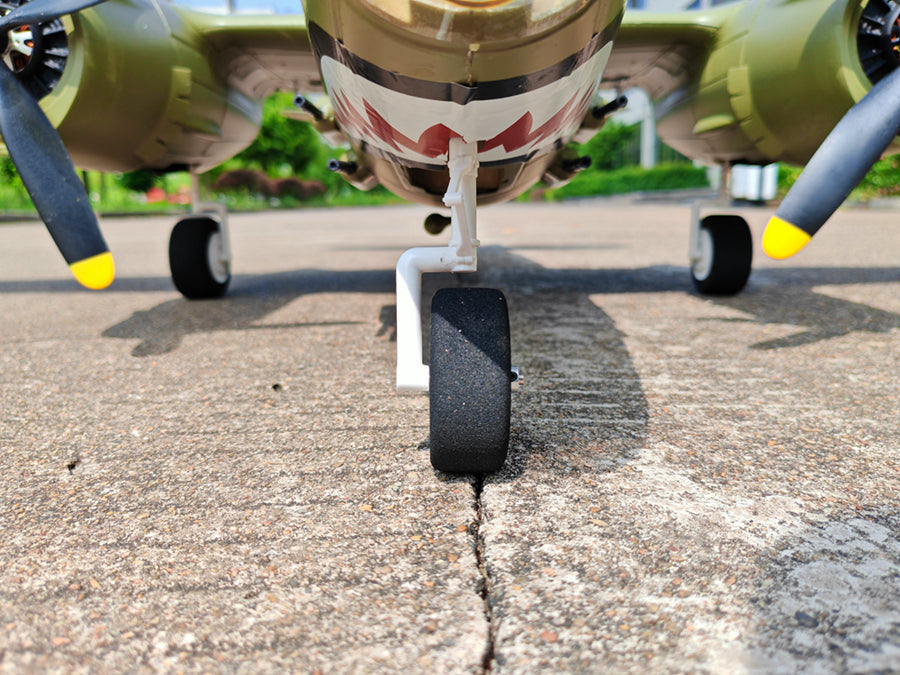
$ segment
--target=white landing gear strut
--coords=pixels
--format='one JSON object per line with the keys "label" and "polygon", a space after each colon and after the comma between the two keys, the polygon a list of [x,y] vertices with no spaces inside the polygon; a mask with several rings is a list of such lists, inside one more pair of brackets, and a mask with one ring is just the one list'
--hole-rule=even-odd
{"label": "white landing gear strut", "polygon": [[448,272],[477,272],[476,205],[476,183],[478,164],[476,143],[468,143],[460,138],[452,138],[449,147],[449,162],[450,182],[443,198],[444,204],[451,209],[451,236],[448,246],[412,248],[403,253],[398,261],[396,274],[397,310],[397,390],[402,392],[429,391],[429,367],[422,362],[423,344],[421,317],[421,278],[423,273]]}
{"label": "white landing gear strut", "polygon": [[232,254],[227,206],[219,202],[205,202],[201,201],[199,178],[198,174],[192,170],[191,174],[192,214],[209,216],[217,223],[217,231],[211,239],[209,249],[210,266],[214,268],[217,276],[230,278],[232,263]]}

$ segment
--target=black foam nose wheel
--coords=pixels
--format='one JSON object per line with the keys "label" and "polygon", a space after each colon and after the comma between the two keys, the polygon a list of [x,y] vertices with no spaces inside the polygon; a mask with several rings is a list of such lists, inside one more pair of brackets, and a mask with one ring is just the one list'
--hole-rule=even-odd
{"label": "black foam nose wheel", "polygon": [[432,303],[430,350],[430,454],[433,467],[444,472],[481,474],[499,471],[508,454],[510,426],[511,369],[509,316],[505,297],[499,290],[479,288],[447,288],[436,292]]}

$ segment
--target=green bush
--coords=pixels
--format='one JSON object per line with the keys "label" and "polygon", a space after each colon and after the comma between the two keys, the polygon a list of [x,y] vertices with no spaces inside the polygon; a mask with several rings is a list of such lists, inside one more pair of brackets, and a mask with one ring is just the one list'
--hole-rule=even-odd
{"label": "green bush", "polygon": [[891,197],[900,195],[900,155],[891,155],[877,162],[867,174],[853,193],[853,197],[864,201],[869,199],[883,197]]}
{"label": "green bush", "polygon": [[591,170],[609,171],[625,166],[638,164],[640,160],[640,124],[628,125],[613,121],[609,121],[594,136],[591,140],[579,147],[580,154],[591,158]]}
{"label": "green bush", "polygon": [[234,158],[241,166],[260,169],[271,177],[284,177],[301,174],[310,163],[316,160],[320,150],[321,142],[316,131],[308,124],[301,124],[282,115],[282,111],[293,107],[293,95],[285,92],[278,92],[269,97],[264,104],[261,129],[254,142]]}
{"label": "green bush", "polygon": [[705,168],[681,163],[677,164],[662,164],[647,170],[637,166],[628,166],[610,171],[586,171],[581,173],[567,185],[560,188],[547,191],[546,198],[555,201],[574,197],[603,196],[640,192],[709,187]]}
{"label": "green bush", "polygon": [[[876,198],[900,196],[900,155],[891,155],[877,162],[850,195],[850,200],[865,201]],[[780,164],[778,183],[779,196],[783,197],[794,183],[802,171],[802,167],[784,164]]]}
{"label": "green bush", "polygon": [[137,170],[120,174],[116,176],[116,182],[123,188],[129,191],[141,193],[145,193],[160,182],[160,176],[152,172],[144,170]]}

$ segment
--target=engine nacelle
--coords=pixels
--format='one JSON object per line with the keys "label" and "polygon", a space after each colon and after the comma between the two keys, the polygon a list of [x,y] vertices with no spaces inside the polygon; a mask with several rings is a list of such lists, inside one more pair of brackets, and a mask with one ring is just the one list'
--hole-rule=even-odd
{"label": "engine nacelle", "polygon": [[165,170],[192,167],[202,170],[211,168],[240,151],[255,139],[261,119],[261,102],[232,89],[213,68],[206,42],[184,17],[186,13],[158,0],[111,0],[65,20],[68,34],[68,56],[60,82],[41,102],[51,122],[56,125],[76,166],[105,171],[124,171],[142,168]]}
{"label": "engine nacelle", "polygon": [[877,80],[876,67],[861,64],[860,52],[868,50],[874,60],[894,58],[879,44],[882,21],[896,22],[896,17],[872,18],[856,0],[832,2],[817,0],[763,0],[744,4],[719,30],[714,47],[702,70],[684,86],[657,103],[658,133],[668,144],[688,156],[709,161],[741,163],[765,163],[777,161],[805,164],[846,111],[864,96],[872,86],[868,72]]}

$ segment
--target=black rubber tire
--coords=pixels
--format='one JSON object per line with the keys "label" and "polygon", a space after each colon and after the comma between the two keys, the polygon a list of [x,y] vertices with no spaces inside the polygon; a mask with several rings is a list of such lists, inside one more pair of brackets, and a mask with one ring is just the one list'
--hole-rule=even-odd
{"label": "black rubber tire", "polygon": [[702,276],[698,277],[697,270],[692,266],[691,274],[694,285],[698,292],[705,295],[733,295],[739,293],[745,286],[751,273],[753,254],[753,241],[749,226],[742,217],[733,215],[710,215],[701,220],[701,229],[707,231],[712,243],[712,262],[708,269],[701,272]]}
{"label": "black rubber tire", "polygon": [[480,474],[495,472],[501,468],[507,457],[509,442],[511,380],[509,315],[505,297],[499,290],[479,288],[448,288],[437,291],[432,302],[430,353],[430,455],[433,467],[444,472]]}
{"label": "black rubber tire", "polygon": [[169,244],[169,260],[172,279],[178,291],[187,299],[208,299],[221,297],[225,294],[230,280],[230,275],[223,281],[217,279],[210,267],[209,257],[210,239],[218,230],[218,224],[212,217],[196,216],[180,220],[173,229]]}

